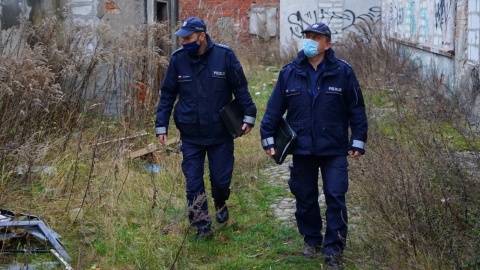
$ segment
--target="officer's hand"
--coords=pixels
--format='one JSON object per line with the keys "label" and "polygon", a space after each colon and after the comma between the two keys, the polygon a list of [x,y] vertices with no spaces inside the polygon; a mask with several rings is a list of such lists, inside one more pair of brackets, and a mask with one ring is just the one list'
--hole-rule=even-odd
{"label": "officer's hand", "polygon": [[265,150],[265,151],[269,156],[270,158],[274,158],[275,153],[275,149],[273,147],[271,148]]}
{"label": "officer's hand", "polygon": [[351,150],[347,153],[349,153],[350,157],[355,158],[357,158],[361,156],[362,155],[360,151],[353,151]]}
{"label": "officer's hand", "polygon": [[167,136],[168,135],[165,134],[157,136],[158,140],[160,144],[165,145],[165,143],[167,140]]}
{"label": "officer's hand", "polygon": [[252,128],[247,124],[245,122],[242,127],[243,132],[244,130],[243,135],[245,135],[250,132]]}

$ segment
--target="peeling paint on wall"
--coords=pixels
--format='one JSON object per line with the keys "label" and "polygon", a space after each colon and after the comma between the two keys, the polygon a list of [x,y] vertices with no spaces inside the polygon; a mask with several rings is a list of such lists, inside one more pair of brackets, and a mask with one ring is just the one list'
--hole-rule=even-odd
{"label": "peeling paint on wall", "polygon": [[252,7],[249,13],[250,22],[249,27],[249,33],[254,34],[263,38],[267,40],[271,37],[277,36],[277,8],[273,7],[264,7],[258,6],[260,7]]}
{"label": "peeling paint on wall", "polygon": [[477,65],[480,63],[480,2],[475,4],[472,0],[468,7],[468,19],[467,46],[468,44],[467,53],[468,59],[472,64]]}
{"label": "peeling paint on wall", "polygon": [[107,1],[109,0],[105,1],[105,12],[108,13],[116,14],[120,14],[121,11],[117,4],[113,1]]}

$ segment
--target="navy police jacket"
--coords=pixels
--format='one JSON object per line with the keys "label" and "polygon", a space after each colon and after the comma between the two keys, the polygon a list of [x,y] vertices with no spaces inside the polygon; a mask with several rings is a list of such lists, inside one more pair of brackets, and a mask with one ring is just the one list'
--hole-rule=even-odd
{"label": "navy police jacket", "polygon": [[[297,140],[290,152],[291,154],[324,156],[333,155],[347,155],[349,150],[357,150],[364,154],[367,137],[367,121],[363,96],[357,79],[350,65],[343,61],[336,58],[331,47],[326,53],[324,60],[324,66],[314,86],[310,86],[310,79],[307,70],[309,64],[303,51],[299,52],[295,60],[283,67],[279,75],[278,81],[269,99],[266,111],[260,127],[263,148],[268,149],[274,147],[274,133],[282,116],[287,112],[286,117],[287,121],[297,134]],[[349,127],[351,134],[349,138]]]}
{"label": "navy police jacket", "polygon": [[174,112],[174,121],[180,133],[181,140],[187,142],[203,145],[221,143],[232,138],[222,120],[219,111],[222,107],[230,102],[233,94],[244,113],[244,122],[253,127],[256,115],[256,107],[248,90],[248,84],[241,65],[230,47],[214,43],[207,34],[208,45],[205,52],[201,55],[190,54],[181,48],[177,50],[172,54],[165,78],[161,88],[160,99],[156,113],[155,129],[156,135],[167,134],[172,108]]}

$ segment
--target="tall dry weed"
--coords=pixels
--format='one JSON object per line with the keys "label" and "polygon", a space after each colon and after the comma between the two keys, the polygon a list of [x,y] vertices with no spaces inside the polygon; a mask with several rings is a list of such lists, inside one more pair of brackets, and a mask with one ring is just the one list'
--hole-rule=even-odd
{"label": "tall dry weed", "polygon": [[[158,91],[169,56],[169,47],[168,30],[165,25],[158,24],[145,26],[140,29],[127,29],[122,33],[114,33],[108,25],[101,24],[96,27],[74,22],[66,23],[69,17],[51,17],[44,20],[41,25],[33,26],[28,21],[22,21],[19,27],[9,30],[9,35],[3,39],[3,50],[0,54],[0,158],[2,165],[28,162],[20,159],[12,151],[27,144],[41,144],[56,136],[65,136],[70,139],[73,134],[91,126],[96,121],[110,121],[107,119],[118,119],[125,126],[123,135],[128,135],[131,127],[151,125],[151,115],[158,99]],[[104,133],[103,141],[118,136]]]}
{"label": "tall dry weed", "polygon": [[[373,33],[367,39],[352,36],[344,40],[337,54],[351,64],[359,77],[366,100],[370,127],[367,153],[363,158],[352,163],[352,182],[355,188],[354,202],[360,204],[365,214],[361,239],[364,256],[370,259],[365,264],[377,268],[394,267],[398,269],[473,269],[479,266],[479,216],[480,194],[479,169],[480,161],[478,135],[468,123],[456,98],[448,98],[438,93],[442,82],[435,80],[435,70],[420,72],[418,64],[412,62],[408,48],[381,38],[380,33]],[[424,74],[434,75],[425,78]]]}

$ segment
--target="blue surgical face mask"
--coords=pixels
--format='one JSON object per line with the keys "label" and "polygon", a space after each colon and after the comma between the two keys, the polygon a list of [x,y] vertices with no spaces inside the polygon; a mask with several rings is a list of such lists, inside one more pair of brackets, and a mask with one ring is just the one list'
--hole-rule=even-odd
{"label": "blue surgical face mask", "polygon": [[193,54],[197,54],[198,51],[201,45],[196,42],[199,40],[200,34],[197,39],[197,40],[194,41],[189,43],[185,44],[182,45],[183,49],[187,51],[189,53]]}
{"label": "blue surgical face mask", "polygon": [[318,54],[319,53],[318,48],[319,42],[316,42],[310,39],[305,39],[303,43],[303,50],[306,56],[308,57],[312,57]]}

